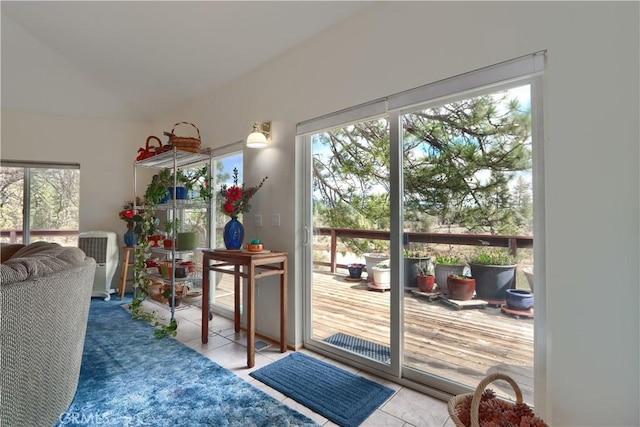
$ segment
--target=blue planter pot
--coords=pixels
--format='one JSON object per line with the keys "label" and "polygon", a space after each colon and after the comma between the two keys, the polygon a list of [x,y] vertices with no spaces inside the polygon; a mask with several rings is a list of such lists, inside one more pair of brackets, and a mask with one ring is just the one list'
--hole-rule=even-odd
{"label": "blue planter pot", "polygon": [[533,307],[534,303],[534,298],[532,293],[528,291],[519,289],[507,289],[505,297],[507,308],[514,310],[521,311],[526,311]]}
{"label": "blue planter pot", "polygon": [[348,265],[348,270],[350,278],[361,278],[362,273],[365,266],[364,264],[352,264]]}
{"label": "blue planter pot", "polygon": [[183,200],[188,198],[188,192],[186,188],[184,187],[175,187],[175,191],[174,192],[174,187],[168,187],[171,198],[174,198],[178,200]]}
{"label": "blue planter pot", "polygon": [[225,245],[226,249],[236,250],[241,248],[244,237],[244,228],[242,224],[238,221],[236,217],[233,217],[225,226],[223,234],[223,238]]}

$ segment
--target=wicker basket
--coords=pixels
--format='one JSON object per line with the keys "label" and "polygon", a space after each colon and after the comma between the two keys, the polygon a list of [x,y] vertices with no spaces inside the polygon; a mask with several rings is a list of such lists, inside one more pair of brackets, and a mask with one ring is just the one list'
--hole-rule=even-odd
{"label": "wicker basket", "polygon": [[[200,151],[201,142],[199,129],[193,124],[188,122],[179,122],[174,125],[171,131],[170,144],[174,147],[179,150],[191,152],[195,153],[199,153]],[[174,132],[176,127],[181,124],[184,124],[193,126],[197,133],[197,138],[192,137],[188,137],[176,136]]]}
{"label": "wicker basket", "polygon": [[516,382],[510,377],[504,374],[496,373],[487,376],[479,383],[474,393],[467,393],[455,396],[450,399],[448,403],[448,411],[454,424],[458,427],[466,427],[460,420],[457,414],[457,406],[463,402],[468,396],[472,396],[471,413],[470,415],[472,427],[480,427],[479,418],[479,408],[482,394],[487,386],[492,382],[496,380],[505,380],[511,385],[515,393],[517,403],[523,403],[522,393]]}

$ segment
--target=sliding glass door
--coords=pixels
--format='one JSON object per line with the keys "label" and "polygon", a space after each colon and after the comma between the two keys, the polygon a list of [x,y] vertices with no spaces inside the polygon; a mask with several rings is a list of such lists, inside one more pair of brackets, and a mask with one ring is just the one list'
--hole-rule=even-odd
{"label": "sliding glass door", "polygon": [[[467,262],[489,245],[492,253],[517,252],[520,272],[533,264],[531,248],[498,247],[501,236],[522,236],[521,242],[533,241],[531,105],[530,84],[488,90],[415,107],[399,114],[402,126],[403,230],[405,234],[405,265],[416,263],[424,268],[405,268],[405,294],[403,308],[403,375],[444,388],[449,381],[473,387],[488,374],[500,372],[516,378],[528,402],[533,403],[533,313],[523,312],[516,318],[503,310],[505,301],[486,301],[477,295],[469,301],[463,301],[448,288],[446,275],[433,276],[437,286],[431,290],[417,286],[417,276],[427,273],[427,265],[451,259],[457,258],[461,273],[472,275]],[[531,290],[523,274],[515,276],[514,286],[525,291]]]}
{"label": "sliding glass door", "polygon": [[[457,274],[471,276],[469,261],[482,248],[517,256],[518,264],[509,286],[524,291],[534,291],[524,272],[533,268],[533,201],[542,197],[541,187],[533,188],[534,166],[542,161],[540,91],[544,55],[535,54],[355,107],[297,125],[307,179],[304,204],[305,316],[304,345],[369,370],[427,386],[446,393],[456,394],[473,389],[484,376],[497,372],[507,373],[522,385],[525,402],[533,403],[534,357],[533,308],[515,313],[507,304],[504,295],[484,301],[477,292],[467,301],[448,292],[446,263],[459,264]],[[420,283],[429,273],[433,275],[431,289]],[[362,276],[349,266],[363,265]],[[498,387],[497,394],[510,393]]]}
{"label": "sliding glass door", "polygon": [[[233,185],[233,170],[238,169],[238,181],[242,183],[243,169],[243,152],[236,149],[227,153],[214,154],[212,180],[212,187],[218,189],[224,184],[229,186]],[[234,293],[233,276],[229,274],[211,273],[210,282],[212,286],[210,292],[212,310],[218,313],[222,313],[232,318],[234,310]],[[222,213],[221,209],[222,202],[217,198],[220,192],[214,191],[212,202],[212,232],[211,241],[208,246],[214,248],[223,247],[224,245],[222,234],[225,224],[230,218]],[[235,144],[241,150],[242,144]]]}
{"label": "sliding glass door", "polygon": [[311,232],[313,268],[312,279],[309,285],[310,311],[310,338],[318,345],[328,350],[366,363],[388,365],[390,361],[390,299],[391,279],[389,235],[390,230],[389,181],[389,146],[388,119],[379,118],[330,129],[310,135],[312,173]]}

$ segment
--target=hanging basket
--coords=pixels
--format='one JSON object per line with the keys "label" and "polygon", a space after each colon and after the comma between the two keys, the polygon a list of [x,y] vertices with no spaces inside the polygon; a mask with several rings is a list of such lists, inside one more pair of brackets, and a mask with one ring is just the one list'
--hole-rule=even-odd
{"label": "hanging basket", "polygon": [[[460,416],[462,414],[464,403],[468,398],[472,398],[471,402],[470,417],[464,417],[470,420],[470,427],[480,427],[479,411],[482,395],[488,385],[495,380],[504,380],[508,382],[514,390],[516,398],[516,404],[523,404],[522,392],[516,382],[510,377],[504,374],[496,373],[487,376],[479,383],[474,393],[466,393],[452,397],[448,403],[448,411],[454,424],[458,427],[468,427],[469,425],[461,421]],[[516,405],[501,399],[507,409],[512,408]],[[531,414],[538,423],[532,425],[546,425],[543,421]]]}
{"label": "hanging basket", "polygon": [[[170,144],[174,147],[179,150],[196,153],[200,153],[201,142],[199,129],[193,124],[188,122],[179,122],[174,125],[171,131]],[[178,136],[174,134],[176,127],[181,124],[191,125],[195,129],[197,134],[197,138],[192,137],[188,137]]]}

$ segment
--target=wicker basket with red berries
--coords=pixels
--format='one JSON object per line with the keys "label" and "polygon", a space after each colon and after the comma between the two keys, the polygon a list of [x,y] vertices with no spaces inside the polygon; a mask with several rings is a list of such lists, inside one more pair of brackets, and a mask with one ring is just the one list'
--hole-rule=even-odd
{"label": "wicker basket with red berries", "polygon": [[[497,373],[488,376],[479,383],[474,393],[467,393],[452,397],[448,404],[448,411],[454,424],[458,427],[501,427],[505,426],[524,427],[549,427],[544,421],[535,415],[533,411],[527,404],[523,402],[522,393],[516,382],[510,377],[504,374]],[[512,386],[516,396],[516,402],[514,403],[497,398],[494,391],[486,388],[490,383],[497,380],[505,380]]]}

